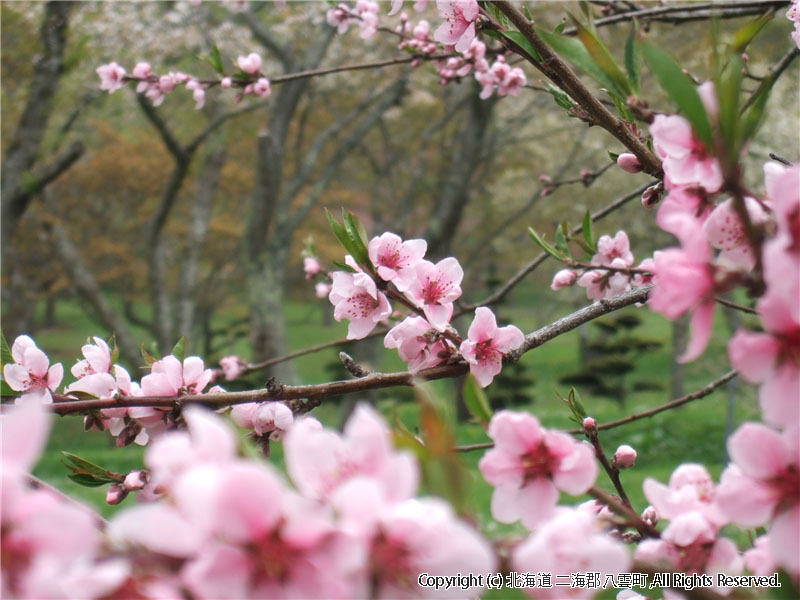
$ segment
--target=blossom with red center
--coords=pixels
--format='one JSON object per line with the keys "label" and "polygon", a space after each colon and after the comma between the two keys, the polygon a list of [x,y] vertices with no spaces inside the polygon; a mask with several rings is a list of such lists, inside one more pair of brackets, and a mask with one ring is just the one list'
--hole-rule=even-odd
{"label": "blossom with red center", "polygon": [[329,300],[335,306],[334,317],[338,322],[344,319],[350,320],[347,339],[362,339],[371,332],[378,323],[388,318],[392,310],[390,305],[384,294],[378,291],[375,283],[370,276],[364,273],[357,273],[335,272],[331,274],[332,283]]}
{"label": "blossom with red center", "polygon": [[604,235],[599,238],[597,246],[598,250],[596,254],[592,257],[591,264],[601,266],[611,266],[615,259],[620,259],[625,266],[631,266],[634,261],[634,257],[630,249],[630,245],[628,237],[625,231],[619,230],[612,239],[609,235]]}
{"label": "blossom with red center", "polygon": [[397,349],[400,357],[408,366],[409,372],[416,373],[421,370],[438,365],[450,356],[452,347],[445,341],[438,338],[434,329],[423,317],[408,317],[388,331],[384,341],[384,347]]}
{"label": "blossom with red center", "polygon": [[[512,566],[515,571],[527,573],[550,573],[557,574],[597,572],[602,582],[605,576],[628,572],[632,565],[631,557],[625,546],[605,533],[602,522],[585,511],[573,508],[560,508],[556,516],[545,523],[512,551]],[[596,594],[596,590],[580,587],[539,587],[524,589],[532,597],[558,600],[593,598]]]}
{"label": "blossom with red center", "polygon": [[524,340],[524,334],[512,324],[498,329],[495,316],[491,310],[485,307],[478,307],[475,313],[475,318],[468,331],[468,339],[463,341],[460,347],[460,351],[465,360],[470,364],[470,371],[481,387],[487,387],[501,370],[503,357],[509,352],[520,346]]}
{"label": "blossom with red center", "polygon": [[592,449],[588,445],[576,441],[566,434],[547,430],[541,427],[538,420],[532,415],[504,410],[495,414],[489,425],[488,433],[495,443],[494,448],[486,453],[479,463],[479,468],[485,479],[495,487],[491,507],[492,515],[500,522],[511,523],[520,519],[531,530],[554,514],[560,489],[572,495],[582,495],[593,485],[597,474],[597,468]]}
{"label": "blossom with red center", "polygon": [[445,331],[453,312],[453,302],[461,296],[460,284],[463,278],[463,269],[455,258],[449,257],[439,261],[436,265],[424,259],[415,265],[416,277],[407,291],[407,295],[421,307],[428,321],[439,331]]}
{"label": "blossom with red center", "polygon": [[721,167],[716,158],[710,156],[702,142],[695,136],[690,124],[685,118],[675,115],[657,115],[650,127],[655,151],[662,159],[662,166],[671,186],[691,185],[700,187],[710,193],[716,192],[721,188],[723,180]]}
{"label": "blossom with red center", "polygon": [[49,360],[46,354],[38,348],[31,337],[23,335],[16,338],[11,349],[11,354],[16,363],[6,364],[3,369],[3,376],[8,385],[15,391],[24,392],[15,402],[20,403],[34,402],[39,403],[52,403],[52,394],[61,383],[63,376],[63,366],[59,363],[49,366]]}
{"label": "blossom with red center", "polygon": [[756,527],[771,521],[769,533],[770,551],[776,562],[792,574],[800,574],[800,556],[797,551],[797,533],[800,526],[800,438],[796,424],[785,432],[779,433],[759,423],[745,423],[729,438],[727,446],[732,462],[723,473],[717,495],[717,501],[721,510],[734,522],[744,527]]}
{"label": "blossom with red center", "polygon": [[445,45],[454,45],[457,52],[465,52],[470,46],[476,35],[476,24],[479,14],[479,6],[476,0],[437,0],[437,7],[440,13],[446,20],[434,33],[434,39]]}
{"label": "blossom with red center", "polygon": [[[746,234],[745,228],[734,205],[734,199],[728,199],[713,210],[703,224],[703,231],[710,245],[722,251],[718,257],[750,271],[754,266],[756,261],[752,251],[752,246]],[[767,214],[759,201],[754,198],[744,197],[745,205],[751,224],[757,227],[762,226],[768,219]]]}
{"label": "blossom with red center", "polygon": [[101,79],[100,90],[107,90],[112,93],[123,87],[125,82],[124,79],[126,73],[125,69],[115,62],[110,62],[112,63],[102,65],[96,69],[96,72]]}
{"label": "blossom with red center", "polygon": [[767,294],[760,299],[757,308],[766,332],[738,331],[728,343],[728,353],[731,363],[746,381],[760,384],[759,401],[764,421],[777,427],[800,422],[800,340],[800,325],[792,315],[792,306],[787,304],[782,297],[768,289]]}
{"label": "blossom with red center", "polygon": [[379,277],[385,281],[392,281],[400,292],[405,292],[416,277],[416,273],[413,267],[422,260],[427,249],[427,241],[420,239],[415,239],[403,241],[400,237],[387,231],[382,235],[371,240],[368,245],[369,258],[375,266]]}
{"label": "blossom with red center", "polygon": [[[623,272],[617,272],[600,269],[586,271],[577,281],[578,285],[586,288],[587,296],[593,300],[598,300],[620,294],[630,289],[630,283],[631,279],[629,275]],[[609,266],[624,269],[630,266],[621,258],[615,258]]]}

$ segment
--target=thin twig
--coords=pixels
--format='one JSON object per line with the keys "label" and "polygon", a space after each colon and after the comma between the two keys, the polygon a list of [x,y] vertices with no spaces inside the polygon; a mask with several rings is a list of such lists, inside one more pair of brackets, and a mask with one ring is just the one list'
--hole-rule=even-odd
{"label": "thin twig", "polygon": [[714,297],[716,302],[723,305],[740,311],[749,313],[754,314],[758,314],[758,310],[748,307],[732,302],[720,297]]}
{"label": "thin twig", "polygon": [[596,487],[592,487],[587,493],[610,508],[614,512],[622,516],[644,537],[660,537],[660,532],[654,527],[642,519],[631,507],[624,504],[605,491]]}

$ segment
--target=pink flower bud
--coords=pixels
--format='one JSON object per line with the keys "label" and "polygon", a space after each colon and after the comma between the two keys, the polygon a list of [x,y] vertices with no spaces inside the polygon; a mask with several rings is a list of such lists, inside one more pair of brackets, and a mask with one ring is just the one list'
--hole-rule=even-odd
{"label": "pink flower bud", "polygon": [[663,188],[660,183],[649,187],[642,193],[642,206],[646,209],[653,208],[661,200]]}
{"label": "pink flower bud", "polygon": [[257,53],[252,53],[246,57],[241,55],[237,59],[237,63],[240,69],[244,72],[252,75],[259,72],[262,64],[262,59]]}
{"label": "pink flower bud", "polygon": [[331,289],[331,285],[325,282],[318,282],[315,286],[315,293],[316,297],[321,299],[326,298],[329,296]]}
{"label": "pink flower bud", "polygon": [[232,83],[232,81],[230,77],[226,77],[222,79],[220,84],[222,88],[227,89],[231,87]]}
{"label": "pink flower bud", "polygon": [[658,522],[658,516],[656,510],[653,506],[648,506],[643,512],[641,516],[642,520],[652,526],[655,526]]}
{"label": "pink flower bud", "polygon": [[613,458],[614,465],[621,469],[626,469],[634,466],[637,455],[635,449],[628,445],[620,445],[618,448]]}
{"label": "pink flower bud", "polygon": [[592,177],[592,175],[593,175],[591,171],[586,169],[582,169],[580,173],[581,178],[585,178]]}
{"label": "pink flower bud", "polygon": [[322,268],[317,258],[313,257],[305,257],[304,260],[304,270],[306,277],[306,279],[310,279],[317,274],[321,272]]}
{"label": "pink flower bud", "polygon": [[140,62],[136,64],[133,70],[133,77],[144,79],[148,78],[152,75],[151,68],[150,64],[146,62]]}
{"label": "pink flower bud", "polygon": [[617,161],[618,166],[628,173],[636,173],[642,171],[642,165],[637,157],[631,153],[623,153],[618,156]]}
{"label": "pink flower bud", "polygon": [[125,478],[123,485],[126,490],[131,491],[141,490],[147,482],[147,472],[140,470],[130,471]]}
{"label": "pink flower bud", "polygon": [[557,272],[554,277],[550,288],[555,291],[572,286],[575,282],[577,278],[577,273],[570,269],[564,269]]}
{"label": "pink flower bud", "polygon": [[543,174],[539,176],[539,181],[543,183],[549,184],[553,182],[552,181],[551,177],[545,174]]}
{"label": "pink flower bud", "polygon": [[114,505],[118,504],[123,501],[128,494],[128,490],[120,484],[112,484],[107,492],[106,501],[109,505]]}
{"label": "pink flower bud", "polygon": [[586,417],[583,421],[583,426],[586,431],[596,430],[596,428],[597,424],[595,419],[591,417]]}

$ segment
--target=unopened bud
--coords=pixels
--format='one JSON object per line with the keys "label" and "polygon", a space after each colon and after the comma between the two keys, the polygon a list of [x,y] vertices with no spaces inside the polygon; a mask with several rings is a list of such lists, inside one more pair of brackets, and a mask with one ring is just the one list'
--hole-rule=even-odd
{"label": "unopened bud", "polygon": [[649,187],[642,193],[642,206],[646,209],[652,208],[658,204],[662,197],[663,189],[663,185],[660,181],[658,184]]}
{"label": "unopened bud", "polygon": [[643,512],[641,516],[642,520],[646,523],[651,526],[655,526],[658,522],[658,516],[656,510],[653,506],[648,506]]}
{"label": "unopened bud", "polygon": [[545,188],[540,192],[540,196],[543,197],[545,197],[549,195],[553,192],[553,189],[551,188]]}
{"label": "unopened bud", "polygon": [[570,269],[563,269],[556,273],[551,284],[551,289],[555,291],[572,286],[575,282],[577,278],[577,273]]}
{"label": "unopened bud", "polygon": [[140,470],[136,470],[131,472],[126,476],[123,484],[125,489],[129,491],[136,491],[141,489],[147,484],[147,472]]}
{"label": "unopened bud", "polygon": [[583,421],[583,426],[584,430],[588,432],[592,431],[596,431],[597,424],[595,419],[591,417],[586,417]]}
{"label": "unopened bud", "polygon": [[635,449],[628,445],[620,445],[616,451],[613,458],[613,462],[616,467],[622,469],[626,469],[634,466],[637,455]]}
{"label": "unopened bud", "polygon": [[551,177],[545,174],[543,174],[539,176],[539,181],[543,183],[549,184],[553,182],[552,181]]}
{"label": "unopened bud", "polygon": [[618,166],[628,173],[639,173],[642,169],[642,165],[638,158],[633,153],[623,153],[618,156],[617,161]]}
{"label": "unopened bud", "polygon": [[232,83],[232,81],[230,77],[224,77],[221,81],[220,85],[222,86],[220,87],[227,89],[231,87]]}
{"label": "unopened bud", "polygon": [[118,504],[123,501],[128,494],[128,490],[120,484],[112,484],[107,492],[106,501],[109,505],[114,505]]}

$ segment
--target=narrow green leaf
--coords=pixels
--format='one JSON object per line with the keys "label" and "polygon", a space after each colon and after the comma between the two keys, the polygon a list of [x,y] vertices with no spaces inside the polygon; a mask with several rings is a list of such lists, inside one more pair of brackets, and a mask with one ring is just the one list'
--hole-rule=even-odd
{"label": "narrow green leaf", "polygon": [[625,99],[609,90],[607,92],[614,103],[619,115],[626,121],[630,123],[635,123],[635,117],[628,107]]}
{"label": "narrow green leaf", "polygon": [[343,262],[339,261],[332,261],[334,265],[338,267],[340,269],[346,272],[353,273],[357,273],[358,271],[347,264]]}
{"label": "narrow green leaf", "polygon": [[587,415],[586,411],[581,400],[580,395],[577,389],[571,387],[570,394],[572,398],[573,404],[575,408],[580,419],[584,419]]}
{"label": "narrow green leaf", "polygon": [[575,106],[575,102],[563,90],[552,84],[548,83],[547,91],[552,95],[556,103],[561,107],[567,110],[571,110]]}
{"label": "narrow green leaf", "polygon": [[353,255],[353,249],[348,235],[343,225],[338,222],[329,212],[326,208],[325,211],[330,226],[334,234],[344,248],[349,254]]}
{"label": "narrow green leaf", "polygon": [[634,23],[631,31],[626,41],[625,50],[625,62],[628,79],[635,94],[638,95],[640,92],[640,69],[641,55],[638,44],[636,42],[636,34],[638,26],[634,18]]}
{"label": "narrow green leaf", "polygon": [[362,239],[357,226],[354,221],[354,216],[342,209],[342,220],[345,230],[347,236],[351,246],[351,254],[358,264],[364,267],[372,267],[368,254],[365,240]]}
{"label": "narrow green leaf", "polygon": [[111,483],[107,481],[99,480],[90,475],[73,473],[66,476],[76,483],[85,487],[98,487]]}
{"label": "narrow green leaf", "polygon": [[564,255],[569,255],[569,250],[567,242],[567,238],[564,232],[566,227],[566,223],[562,221],[562,225],[556,229],[555,238],[556,236],[556,249],[560,251]]}
{"label": "narrow green leaf", "polygon": [[224,70],[220,53],[218,48],[216,44],[212,48],[210,54],[210,63],[215,70],[220,74],[224,75]]}
{"label": "narrow green leaf", "polygon": [[508,39],[510,39],[527,52],[532,58],[538,62],[542,62],[542,58],[539,53],[521,32],[515,31],[502,31],[501,34]]}
{"label": "narrow green leaf", "polygon": [[748,23],[735,32],[731,48],[733,52],[739,53],[743,52],[749,44],[761,30],[773,17],[773,13],[768,11],[756,19]]}
{"label": "narrow green leaf", "polygon": [[528,5],[526,1],[524,4],[523,2],[523,13],[526,19],[530,22],[534,20],[532,16]]}
{"label": "narrow green leaf", "polygon": [[143,343],[142,342],[141,349],[141,353],[144,360],[148,365],[154,364],[158,359],[148,352]]}
{"label": "narrow green leaf", "polygon": [[648,65],[662,87],[676,104],[679,110],[688,120],[699,139],[711,150],[713,144],[711,128],[707,114],[694,84],[681,68],[674,58],[656,46],[648,43],[642,46],[643,55]]}
{"label": "narrow green leaf", "polygon": [[98,479],[106,480],[110,482],[120,482],[124,480],[124,476],[120,474],[106,469],[74,454],[62,450],[62,454],[75,466],[71,466],[65,463],[68,468],[74,472],[88,474]]}
{"label": "narrow green leaf", "polygon": [[589,54],[597,65],[614,81],[618,89],[622,91],[624,96],[630,95],[632,91],[628,80],[619,67],[608,49],[598,37],[594,33],[568,12],[577,30],[578,36]]}
{"label": "narrow green leaf", "polygon": [[608,154],[612,161],[616,163],[619,157],[619,154],[609,151],[608,150]]}
{"label": "narrow green leaf", "polygon": [[762,81],[754,100],[751,104],[743,113],[741,119],[741,144],[746,145],[756,132],[763,121],[766,105],[769,99],[771,90],[774,82],[774,78],[769,78]]}
{"label": "narrow green leaf", "polygon": [[717,93],[718,107],[718,119],[723,148],[727,154],[728,162],[734,162],[738,160],[741,143],[739,134],[740,126],[740,112],[739,112],[741,88],[743,76],[742,70],[743,62],[738,55],[733,54],[729,56],[727,64],[717,81],[715,86]]}
{"label": "narrow green leaf", "polygon": [[537,34],[560,55],[572,63],[605,88],[610,90],[614,90],[620,93],[614,80],[607,75],[595,62],[580,40],[554,34],[546,30],[540,28],[536,28]]}
{"label": "narrow green leaf", "polygon": [[185,337],[181,337],[172,350],[171,354],[177,358],[182,362],[184,361],[185,357],[185,348],[186,342]]}
{"label": "narrow green leaf", "polygon": [[492,412],[485,393],[471,374],[465,380],[463,391],[463,396],[465,404],[472,415],[480,424],[487,426],[492,416]]}
{"label": "narrow green leaf", "polygon": [[585,213],[582,225],[582,232],[584,239],[591,249],[596,252],[596,243],[594,234],[593,229],[593,222],[591,216],[591,212],[587,209],[586,213]]}
{"label": "narrow green leaf", "polygon": [[556,249],[546,242],[537,234],[533,228],[529,228],[529,233],[534,241],[546,252],[555,258],[561,261],[562,256]]}
{"label": "narrow green leaf", "polygon": [[0,362],[2,365],[11,364],[15,362],[13,357],[8,343],[3,333],[0,332]]}
{"label": "narrow green leaf", "polygon": [[566,19],[562,18],[561,22],[553,29],[553,32],[557,34],[561,34],[565,28],[566,24]]}

